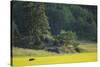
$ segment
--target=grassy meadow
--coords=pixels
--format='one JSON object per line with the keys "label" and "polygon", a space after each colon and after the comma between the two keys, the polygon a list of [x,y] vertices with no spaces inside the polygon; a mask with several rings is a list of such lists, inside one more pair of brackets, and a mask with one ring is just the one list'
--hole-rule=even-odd
{"label": "grassy meadow", "polygon": [[[13,66],[17,66],[30,65],[45,64],[49,64],[64,63],[72,63],[79,62],[83,62],[88,61],[86,62],[92,61],[96,61],[97,57],[96,50],[96,43],[81,43],[79,46],[81,50],[81,53],[66,54],[59,54],[55,53],[42,50],[34,50],[30,49],[18,48],[13,48],[12,52],[13,51],[12,63],[13,61]],[[33,58],[36,60],[30,61],[29,61],[29,58]]]}

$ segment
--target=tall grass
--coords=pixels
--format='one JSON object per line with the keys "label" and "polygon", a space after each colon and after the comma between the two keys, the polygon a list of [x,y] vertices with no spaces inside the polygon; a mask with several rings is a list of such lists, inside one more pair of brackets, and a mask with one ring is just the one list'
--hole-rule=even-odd
{"label": "tall grass", "polygon": [[44,50],[40,50],[28,49],[21,48],[15,47],[13,47],[12,52],[12,53],[14,57],[18,56],[16,57],[21,56],[37,56],[35,57],[44,56],[50,56],[57,55],[57,53],[49,52]]}
{"label": "tall grass", "polygon": [[97,43],[89,43],[81,42],[79,46],[79,47],[82,53],[83,52],[97,52]]}

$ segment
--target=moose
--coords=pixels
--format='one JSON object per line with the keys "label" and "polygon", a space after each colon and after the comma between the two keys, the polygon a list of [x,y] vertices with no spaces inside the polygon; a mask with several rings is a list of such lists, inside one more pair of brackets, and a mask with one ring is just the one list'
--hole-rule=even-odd
{"label": "moose", "polygon": [[36,60],[34,58],[30,58],[29,61],[31,61]]}

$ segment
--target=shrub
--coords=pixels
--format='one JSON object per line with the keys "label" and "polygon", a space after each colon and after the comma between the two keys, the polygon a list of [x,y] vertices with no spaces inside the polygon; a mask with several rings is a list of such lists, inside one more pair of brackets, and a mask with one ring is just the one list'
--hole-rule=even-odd
{"label": "shrub", "polygon": [[62,30],[60,34],[58,35],[58,39],[60,39],[64,40],[64,45],[63,44],[62,49],[64,47],[65,51],[67,48],[78,48],[78,47],[80,43],[78,42],[76,33],[71,31],[67,31],[67,32],[63,30]]}

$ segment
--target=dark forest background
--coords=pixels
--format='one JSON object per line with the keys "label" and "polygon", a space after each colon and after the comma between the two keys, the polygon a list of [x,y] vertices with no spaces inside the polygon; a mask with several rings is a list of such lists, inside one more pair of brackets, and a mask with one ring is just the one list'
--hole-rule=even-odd
{"label": "dark forest background", "polygon": [[97,8],[96,6],[88,5],[80,5],[64,4],[50,3],[32,2],[14,1],[13,0],[11,4],[12,18],[12,46],[17,47],[25,48],[36,49],[45,49],[49,51],[52,51],[59,52],[58,49],[62,49],[60,47],[64,48],[65,47],[69,47],[69,45],[74,47],[76,51],[78,51],[80,50],[76,47],[78,46],[80,41],[85,41],[96,42],[97,40]]}

